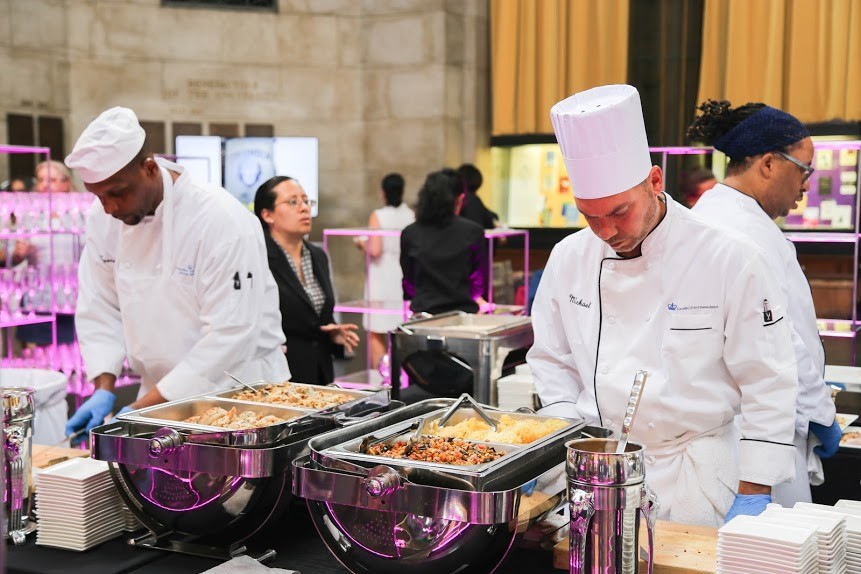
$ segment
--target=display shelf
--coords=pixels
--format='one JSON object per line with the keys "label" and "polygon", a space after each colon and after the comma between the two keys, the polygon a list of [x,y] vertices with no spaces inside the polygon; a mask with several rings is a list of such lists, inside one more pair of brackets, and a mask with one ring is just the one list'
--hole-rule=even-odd
{"label": "display shelf", "polygon": [[[496,240],[512,237],[523,237],[524,285],[527,294],[529,287],[529,230],[500,228],[485,231],[484,235],[487,241],[489,267],[487,303],[479,310],[483,313],[521,315],[527,313],[527,307],[520,305],[494,304],[493,283],[493,271],[494,245]],[[405,321],[410,315],[409,307],[404,300],[390,301],[359,299],[339,303],[334,306],[334,311],[342,313],[371,314],[399,316]],[[330,237],[353,237],[354,241],[361,238],[366,240],[371,237],[400,237],[401,230],[361,228],[335,228],[323,230],[323,248],[328,254]],[[350,388],[378,388],[384,380],[376,369],[366,369],[361,371],[334,378],[336,383],[353,386]],[[368,281],[371,262],[370,255],[365,251],[365,280]],[[370,344],[367,348],[366,365],[371,364]],[[402,388],[406,384],[402,380]]]}
{"label": "display shelf", "polygon": [[404,316],[404,307],[402,301],[364,300],[352,300],[340,303],[334,306],[334,312],[366,314],[375,313],[373,314],[395,315]]}
{"label": "display shelf", "polygon": [[852,232],[831,232],[809,231],[784,231],[784,236],[789,240],[795,243],[853,243],[857,241],[858,235]]}

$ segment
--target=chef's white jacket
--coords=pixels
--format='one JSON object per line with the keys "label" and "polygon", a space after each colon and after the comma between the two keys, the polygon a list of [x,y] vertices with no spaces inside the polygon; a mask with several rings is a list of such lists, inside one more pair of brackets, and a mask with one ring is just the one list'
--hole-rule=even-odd
{"label": "chef's white jacket", "polygon": [[[567,237],[553,249],[537,292],[533,309],[534,345],[527,355],[545,413],[578,417],[620,432],[635,372],[644,368],[649,374],[630,439],[646,446],[647,480],[661,499],[661,516],[693,523],[718,524],[732,502],[738,479],[771,486],[794,478],[793,445],[797,375],[789,327],[784,315],[785,297],[772,278],[762,253],[749,241],[703,222],[665,194],[666,215],[642,244],[642,256],[623,260],[588,228]],[[736,437],[731,423],[738,412],[740,437]],[[680,516],[704,500],[707,504]]]}
{"label": "chef's white jacket", "polygon": [[[106,214],[97,199],[87,215],[87,240],[79,267],[79,293],[75,324],[86,369],[92,378],[101,373],[119,374],[126,355],[132,369],[142,377],[140,397],[156,386],[165,399],[174,400],[234,385],[222,372],[226,370],[248,381],[289,379],[289,370],[281,347],[284,343],[276,285],[269,269],[262,229],[255,216],[225,190],[217,186],[197,184],[180,166],[157,158],[164,184],[164,197],[154,214],[132,227]],[[167,169],[182,174],[173,182]]]}
{"label": "chef's white jacket", "polygon": [[[794,482],[781,484],[773,492],[774,501],[791,508],[796,502],[809,502],[811,498],[808,469],[821,469],[821,464],[814,460],[808,461],[808,457],[817,457],[809,447],[807,438],[810,421],[829,426],[834,422],[836,413],[830,390],[824,379],[825,355],[818,331],[812,294],[806,277],[798,261],[794,246],[753,198],[723,184],[718,184],[698,200],[693,211],[707,221],[729,228],[746,235],[763,250],[788,303],[788,313],[797,363],[799,389],[796,406],[796,476]],[[821,474],[815,477],[817,485],[822,479]]]}
{"label": "chef's white jacket", "polygon": [[825,356],[817,325],[811,289],[797,258],[795,247],[753,198],[723,184],[718,184],[702,196],[692,211],[707,221],[733,229],[746,235],[762,249],[788,304],[788,312],[797,364],[799,387],[796,409],[796,432],[803,437],[807,436],[810,421],[829,426],[834,423],[836,413],[830,390],[824,381]]}

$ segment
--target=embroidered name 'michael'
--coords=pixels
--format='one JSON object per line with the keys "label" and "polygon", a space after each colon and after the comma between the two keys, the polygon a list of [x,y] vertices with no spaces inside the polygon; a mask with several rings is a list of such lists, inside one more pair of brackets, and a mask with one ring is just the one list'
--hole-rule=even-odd
{"label": "embroidered name 'michael'", "polygon": [[591,302],[586,302],[581,298],[576,297],[572,294],[569,294],[569,299],[570,303],[586,308],[591,308]]}

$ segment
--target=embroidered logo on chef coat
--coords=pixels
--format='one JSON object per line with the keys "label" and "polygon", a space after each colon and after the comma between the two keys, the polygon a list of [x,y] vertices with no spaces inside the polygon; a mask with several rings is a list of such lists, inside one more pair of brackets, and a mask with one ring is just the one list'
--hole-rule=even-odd
{"label": "embroidered logo on chef coat", "polygon": [[772,312],[769,308],[767,299],[764,299],[763,304],[763,319],[764,323],[769,323],[773,321],[773,316]]}
{"label": "embroidered logo on chef coat", "polygon": [[177,266],[176,271],[181,275],[189,276],[193,276],[195,271],[194,266],[190,265],[186,265],[184,266]]}
{"label": "embroidered logo on chef coat", "polygon": [[582,307],[587,308],[591,308],[592,302],[586,302],[581,298],[577,297],[572,294],[569,294],[569,302]]}
{"label": "embroidered logo on chef coat", "polygon": [[676,304],[671,302],[667,307],[669,311],[674,311],[677,309],[677,305]]}
{"label": "embroidered logo on chef coat", "polygon": [[107,264],[111,264],[115,263],[115,259],[101,255],[100,256],[101,262]]}
{"label": "embroidered logo on chef coat", "polygon": [[767,299],[764,299],[762,309],[763,322],[763,326],[770,326],[775,324],[779,322],[783,319],[783,315],[775,319],[774,314],[776,312],[780,313],[779,308],[774,312],[770,307]]}

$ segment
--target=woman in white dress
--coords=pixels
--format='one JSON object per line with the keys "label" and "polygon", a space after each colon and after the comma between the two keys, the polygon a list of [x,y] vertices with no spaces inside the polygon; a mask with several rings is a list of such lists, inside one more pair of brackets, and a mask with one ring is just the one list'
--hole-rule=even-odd
{"label": "woman in white dress", "polygon": [[[372,237],[358,243],[360,248],[367,252],[370,262],[365,290],[365,299],[384,302],[386,308],[402,308],[403,295],[402,288],[402,271],[399,263],[400,251],[400,240],[398,236],[389,237]],[[400,230],[415,221],[414,212],[402,202],[404,187],[404,179],[400,174],[392,173],[384,177],[381,184],[385,206],[375,210],[370,216],[368,225],[370,229]],[[369,334],[369,342],[371,357],[371,365],[376,369],[387,352],[387,332],[397,327],[403,320],[402,315],[392,314],[369,314],[364,317],[364,327]]]}

